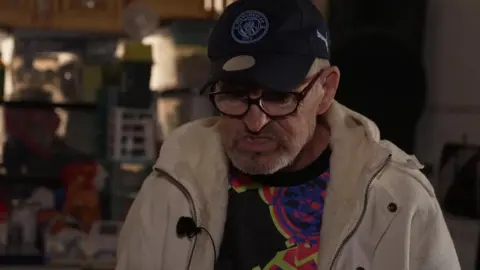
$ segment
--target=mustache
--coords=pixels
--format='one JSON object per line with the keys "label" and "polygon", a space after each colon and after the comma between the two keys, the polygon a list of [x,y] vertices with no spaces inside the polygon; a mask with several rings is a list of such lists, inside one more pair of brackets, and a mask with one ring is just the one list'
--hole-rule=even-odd
{"label": "mustache", "polygon": [[277,135],[276,137],[274,130],[268,125],[266,125],[257,131],[253,131],[247,128],[249,127],[245,126],[244,131],[237,136],[237,140],[244,139],[268,139],[273,140],[277,139]]}
{"label": "mustache", "polygon": [[232,145],[234,148],[238,146],[241,142],[241,141],[252,140],[259,140],[274,141],[278,141],[276,136],[269,134],[262,133],[260,134],[256,133],[254,134],[246,132],[244,132],[242,133],[237,135],[237,137],[233,140]]}

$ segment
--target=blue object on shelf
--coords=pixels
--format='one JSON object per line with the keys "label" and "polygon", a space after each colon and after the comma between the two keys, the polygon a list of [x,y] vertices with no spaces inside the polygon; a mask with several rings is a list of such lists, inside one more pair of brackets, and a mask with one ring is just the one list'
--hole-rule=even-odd
{"label": "blue object on shelf", "polygon": [[64,188],[59,188],[61,189],[57,189],[54,194],[55,198],[55,209],[58,210],[62,210],[65,203],[66,197],[66,193]]}

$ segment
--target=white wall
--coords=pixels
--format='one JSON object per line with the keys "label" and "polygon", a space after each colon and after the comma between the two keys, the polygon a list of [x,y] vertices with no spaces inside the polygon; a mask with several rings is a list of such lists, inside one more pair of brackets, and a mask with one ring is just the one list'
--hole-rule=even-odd
{"label": "white wall", "polygon": [[[425,52],[425,61],[427,68],[427,80],[429,85],[427,100],[427,110],[418,125],[416,154],[422,162],[427,162],[434,165],[434,173],[432,179],[434,185],[438,184],[436,175],[442,147],[445,142],[462,142],[462,137],[466,136],[468,142],[480,145],[480,0],[431,0],[427,21]],[[463,220],[457,218],[447,217],[447,223],[455,243],[463,270],[474,270],[478,244],[479,222]]]}
{"label": "white wall", "polygon": [[[456,141],[461,142],[463,134],[467,135],[468,142],[480,144],[480,0],[430,0],[427,18],[425,45],[425,63],[427,67],[427,80],[429,86],[427,100],[427,109],[418,126],[416,154],[424,162],[436,165],[439,159],[442,146],[447,141]],[[328,2],[336,0],[315,0],[316,5],[327,18]],[[408,73],[404,79],[408,81]]]}
{"label": "white wall", "polygon": [[[429,87],[427,97],[427,110],[419,124],[417,135],[417,145],[416,150],[417,154],[422,161],[437,164],[443,144],[447,141],[454,141],[461,142],[463,133],[467,136],[469,143],[480,143],[480,0],[431,0],[427,20],[425,47],[425,61],[427,68],[427,79]],[[404,79],[408,80],[408,76]]]}

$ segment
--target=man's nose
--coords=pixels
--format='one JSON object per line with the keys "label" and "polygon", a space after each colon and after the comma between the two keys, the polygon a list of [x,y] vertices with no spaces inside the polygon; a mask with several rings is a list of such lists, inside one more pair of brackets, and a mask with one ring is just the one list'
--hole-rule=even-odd
{"label": "man's nose", "polygon": [[270,120],[268,116],[257,106],[259,105],[251,105],[247,113],[244,117],[243,119],[244,123],[249,130],[253,132],[257,132],[261,131],[264,126],[270,122]]}

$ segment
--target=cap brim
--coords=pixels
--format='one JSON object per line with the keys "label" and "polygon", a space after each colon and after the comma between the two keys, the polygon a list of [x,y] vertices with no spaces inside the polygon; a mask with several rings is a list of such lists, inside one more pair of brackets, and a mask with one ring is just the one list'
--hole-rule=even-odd
{"label": "cap brim", "polygon": [[[221,80],[233,79],[238,80],[243,80],[257,83],[269,89],[283,92],[292,91],[301,84],[307,75],[315,59],[313,56],[303,55],[277,55],[273,54],[256,57],[246,55],[238,56],[212,63],[210,77],[208,81],[200,90],[201,93],[205,92],[211,85]],[[245,61],[247,56],[250,61]]]}

